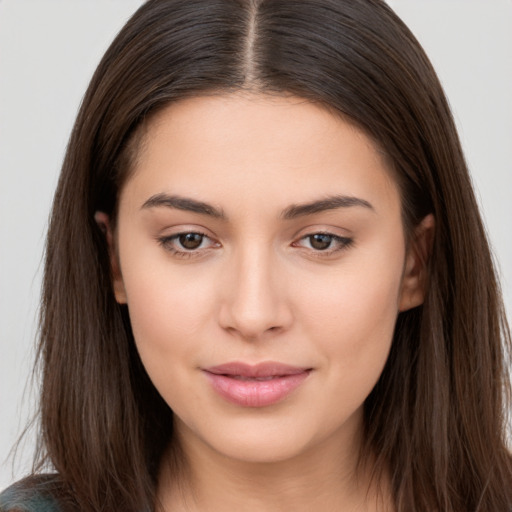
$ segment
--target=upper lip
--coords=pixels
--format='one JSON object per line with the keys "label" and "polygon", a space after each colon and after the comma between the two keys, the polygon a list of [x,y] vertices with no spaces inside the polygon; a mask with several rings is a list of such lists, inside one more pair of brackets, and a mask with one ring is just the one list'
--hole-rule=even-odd
{"label": "upper lip", "polygon": [[241,362],[231,362],[211,367],[204,368],[204,371],[214,374],[232,376],[251,377],[255,378],[262,377],[283,376],[300,374],[312,369],[310,368],[293,366],[277,362],[269,361],[256,364],[249,364]]}

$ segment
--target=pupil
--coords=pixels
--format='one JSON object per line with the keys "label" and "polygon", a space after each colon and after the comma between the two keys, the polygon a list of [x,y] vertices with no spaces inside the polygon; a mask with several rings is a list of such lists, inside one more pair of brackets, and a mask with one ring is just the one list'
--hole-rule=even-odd
{"label": "pupil", "polygon": [[195,233],[189,233],[182,235],[180,235],[179,240],[180,244],[186,249],[193,250],[191,249],[196,249],[201,245],[203,237],[202,235]]}
{"label": "pupil", "polygon": [[327,249],[330,245],[332,241],[332,237],[331,235],[321,234],[315,234],[310,237],[310,242],[312,247],[318,250],[323,250]]}

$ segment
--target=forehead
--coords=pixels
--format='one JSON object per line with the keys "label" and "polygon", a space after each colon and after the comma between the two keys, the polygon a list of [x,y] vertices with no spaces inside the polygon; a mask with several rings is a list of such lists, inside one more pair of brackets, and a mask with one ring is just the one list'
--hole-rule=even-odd
{"label": "forehead", "polygon": [[179,101],[163,109],[148,122],[142,137],[143,141],[131,176],[120,197],[148,196],[157,193],[175,193],[212,201],[231,201],[233,207],[265,204],[283,208],[288,204],[335,193],[362,196],[377,207],[382,203],[395,203],[399,201],[396,183],[376,145],[357,127],[322,106],[298,97],[240,93],[196,97]]}

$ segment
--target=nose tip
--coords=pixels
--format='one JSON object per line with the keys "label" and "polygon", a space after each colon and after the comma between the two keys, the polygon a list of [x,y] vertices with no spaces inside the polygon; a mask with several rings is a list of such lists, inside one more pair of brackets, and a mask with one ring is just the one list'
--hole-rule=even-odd
{"label": "nose tip", "polygon": [[292,322],[292,314],[286,296],[284,283],[274,275],[278,272],[272,266],[256,260],[253,265],[239,265],[240,271],[231,271],[229,282],[225,288],[225,297],[221,304],[220,323],[224,329],[245,339],[254,341],[271,334],[274,335],[287,329]]}
{"label": "nose tip", "polygon": [[284,322],[276,317],[278,316],[269,311],[264,311],[261,307],[257,309],[253,309],[245,308],[242,303],[238,300],[236,307],[232,308],[230,312],[223,315],[226,320],[223,324],[224,329],[230,332],[239,334],[242,338],[253,341],[261,338],[267,334],[281,332],[284,328]]}

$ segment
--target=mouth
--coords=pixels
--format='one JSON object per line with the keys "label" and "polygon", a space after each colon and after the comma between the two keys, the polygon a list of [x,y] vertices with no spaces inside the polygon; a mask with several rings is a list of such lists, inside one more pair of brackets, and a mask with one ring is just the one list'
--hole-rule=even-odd
{"label": "mouth", "polygon": [[272,380],[282,377],[283,376],[275,375],[267,377],[250,377],[238,375],[226,375],[224,376],[230,377],[236,380],[247,381],[258,381],[260,382]]}
{"label": "mouth", "polygon": [[202,369],[213,389],[224,399],[233,404],[244,407],[263,407],[275,404],[285,399],[305,381],[311,372],[312,368],[297,367],[275,362],[266,362],[255,365],[234,362]]}

